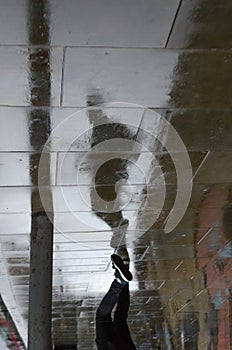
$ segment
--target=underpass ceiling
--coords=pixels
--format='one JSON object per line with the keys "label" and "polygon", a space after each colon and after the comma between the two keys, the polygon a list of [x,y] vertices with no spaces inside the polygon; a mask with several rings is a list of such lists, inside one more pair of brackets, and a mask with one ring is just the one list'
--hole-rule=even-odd
{"label": "underpass ceiling", "polygon": [[[205,321],[211,309],[216,310],[217,318],[212,321],[217,331],[218,349],[228,349],[231,343],[230,327],[227,316],[231,314],[231,185],[232,162],[231,75],[231,20],[232,3],[226,0],[219,2],[206,0],[190,1],[166,0],[144,1],[71,1],[65,2],[58,0],[31,2],[21,0],[16,2],[0,2],[0,124],[0,292],[23,340],[27,342],[30,242],[31,223],[33,215],[31,197],[38,184],[38,165],[41,151],[50,134],[63,122],[57,139],[52,139],[50,146],[50,181],[54,206],[53,333],[54,344],[78,344],[78,349],[94,349],[94,317],[97,306],[112,280],[110,256],[118,245],[123,243],[130,256],[134,279],[131,285],[132,301],[130,315],[130,325],[133,337],[139,349],[155,349],[160,339],[165,350],[170,342],[177,348],[181,347],[180,331],[185,332],[184,321],[188,314],[200,323],[199,332],[192,337],[200,349],[206,349],[207,329],[211,323]],[[144,130],[154,131],[168,141],[171,132],[162,123],[155,125],[146,111],[148,107],[169,122],[179,134],[188,150],[192,168],[192,195],[184,216],[175,228],[168,234],[163,231],[177,194],[177,179],[173,159],[180,161],[183,155],[173,144],[172,156]],[[103,199],[112,200],[115,195],[114,184],[120,179],[129,180],[119,186],[119,210],[110,215],[94,209],[98,201],[94,187]],[[76,112],[75,127],[78,137],[70,143],[72,132],[65,122]],[[112,139],[117,137],[132,141],[126,150],[116,149]],[[105,139],[108,146],[91,155],[93,148]],[[95,107],[96,103],[110,103],[121,101],[123,105]],[[164,192],[164,186],[166,190],[165,203],[161,208],[159,204]],[[142,151],[133,145],[136,141],[145,145]],[[141,213],[141,206],[146,200],[145,212]],[[93,106],[83,113],[82,107]],[[96,166],[100,170],[93,176]],[[82,162],[87,151],[89,156]]]}

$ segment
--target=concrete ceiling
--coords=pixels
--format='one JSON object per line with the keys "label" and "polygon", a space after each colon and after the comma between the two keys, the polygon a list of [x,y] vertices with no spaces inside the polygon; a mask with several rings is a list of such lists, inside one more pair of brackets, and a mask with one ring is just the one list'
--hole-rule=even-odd
{"label": "concrete ceiling", "polygon": [[[54,345],[75,344],[82,350],[95,348],[94,319],[97,306],[112,281],[110,257],[117,247],[129,253],[134,276],[131,287],[130,329],[138,349],[157,349],[160,340],[162,349],[206,349],[209,340],[221,350],[231,347],[232,280],[231,267],[232,248],[231,244],[232,226],[231,216],[232,132],[231,110],[232,106],[231,23],[232,3],[228,0],[120,0],[77,0],[9,1],[0,1],[0,245],[0,293],[22,339],[27,344],[31,234],[35,217],[41,209],[37,199],[39,185],[47,185],[43,200],[48,200],[48,188],[51,192],[54,214],[52,335]],[[198,331],[188,333],[184,320],[191,316],[199,325]],[[45,143],[50,154],[41,165],[39,161]],[[117,198],[111,213],[105,212],[107,204]],[[50,212],[50,202],[43,203],[45,211]],[[192,190],[189,202],[184,201],[192,185]],[[167,232],[167,222],[172,229]],[[214,310],[216,317],[210,316]]]}

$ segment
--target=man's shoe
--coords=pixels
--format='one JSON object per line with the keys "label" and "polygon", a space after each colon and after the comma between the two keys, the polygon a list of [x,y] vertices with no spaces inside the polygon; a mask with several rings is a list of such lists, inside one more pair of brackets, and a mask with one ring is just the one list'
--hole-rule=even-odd
{"label": "man's shoe", "polygon": [[111,254],[111,259],[113,266],[116,270],[115,275],[116,279],[119,279],[121,284],[125,284],[132,280],[133,278],[133,277],[127,266],[124,263],[120,256],[113,254],[112,256]]}

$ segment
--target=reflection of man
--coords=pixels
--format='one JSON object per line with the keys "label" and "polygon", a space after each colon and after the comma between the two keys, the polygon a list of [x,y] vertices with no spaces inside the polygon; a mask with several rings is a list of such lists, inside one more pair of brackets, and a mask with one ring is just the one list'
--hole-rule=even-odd
{"label": "reflection of man", "polygon": [[[123,261],[118,255],[114,254],[111,257],[112,263],[115,270],[115,278],[109,290],[102,300],[97,310],[96,317],[96,341],[98,350],[137,350],[132,340],[127,323],[128,310],[130,305],[129,286],[128,282],[132,280],[132,275],[129,269],[129,261]],[[114,315],[114,319],[112,321],[111,315],[113,308],[117,303],[117,307]]]}
{"label": "reflection of man", "polygon": [[[104,156],[98,165],[97,171],[93,180],[94,186],[94,191],[92,190],[90,195],[91,199],[92,207],[96,215],[108,224],[113,233],[111,241],[111,247],[114,248],[122,244],[129,223],[127,219],[123,217],[123,213],[119,208],[112,211],[108,210],[107,202],[116,201],[118,194],[116,190],[116,184],[121,180],[128,180],[127,159],[121,158],[121,155],[119,151],[117,159],[115,156],[118,151],[112,151],[112,158],[105,162]],[[135,130],[132,132],[123,124],[118,123],[117,121],[108,116],[104,107],[102,104],[104,103],[103,92],[98,89],[91,89],[87,98],[87,105],[93,107],[88,110],[88,114],[89,122],[92,127],[90,141],[91,148],[101,144],[102,142],[117,138],[132,139],[135,135]],[[105,208],[99,209],[98,196],[97,198],[96,193],[106,204]]]}

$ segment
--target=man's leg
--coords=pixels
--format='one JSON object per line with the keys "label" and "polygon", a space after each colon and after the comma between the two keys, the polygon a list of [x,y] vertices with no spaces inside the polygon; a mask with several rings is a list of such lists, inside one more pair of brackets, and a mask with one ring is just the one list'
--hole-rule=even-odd
{"label": "man's leg", "polygon": [[114,316],[114,323],[118,323],[119,324],[122,322],[128,321],[127,320],[130,303],[129,286],[128,282],[123,288],[119,296],[117,307]]}
{"label": "man's leg", "polygon": [[121,338],[128,343],[128,349],[136,349],[131,337],[129,329],[127,322],[128,313],[130,304],[129,283],[127,283],[123,288],[119,296],[117,307],[114,316],[114,329],[115,333],[118,338]]}
{"label": "man's leg", "polygon": [[114,334],[113,324],[111,316],[111,313],[116,303],[118,302],[119,296],[124,286],[115,280],[114,280],[109,290],[102,300],[97,310],[96,315],[96,342],[99,350],[105,350],[110,349],[109,342],[112,341]]}
{"label": "man's leg", "polygon": [[120,295],[123,290],[124,286],[128,285],[128,281],[132,280],[132,275],[129,270],[124,264],[122,259],[118,255],[114,254],[110,256],[115,272],[115,279],[112,284],[108,292],[102,300],[97,310],[96,317],[96,342],[99,350],[104,350],[113,349],[113,344],[115,339],[114,334],[114,328],[113,323],[111,317],[111,313],[115,305],[119,301]]}

